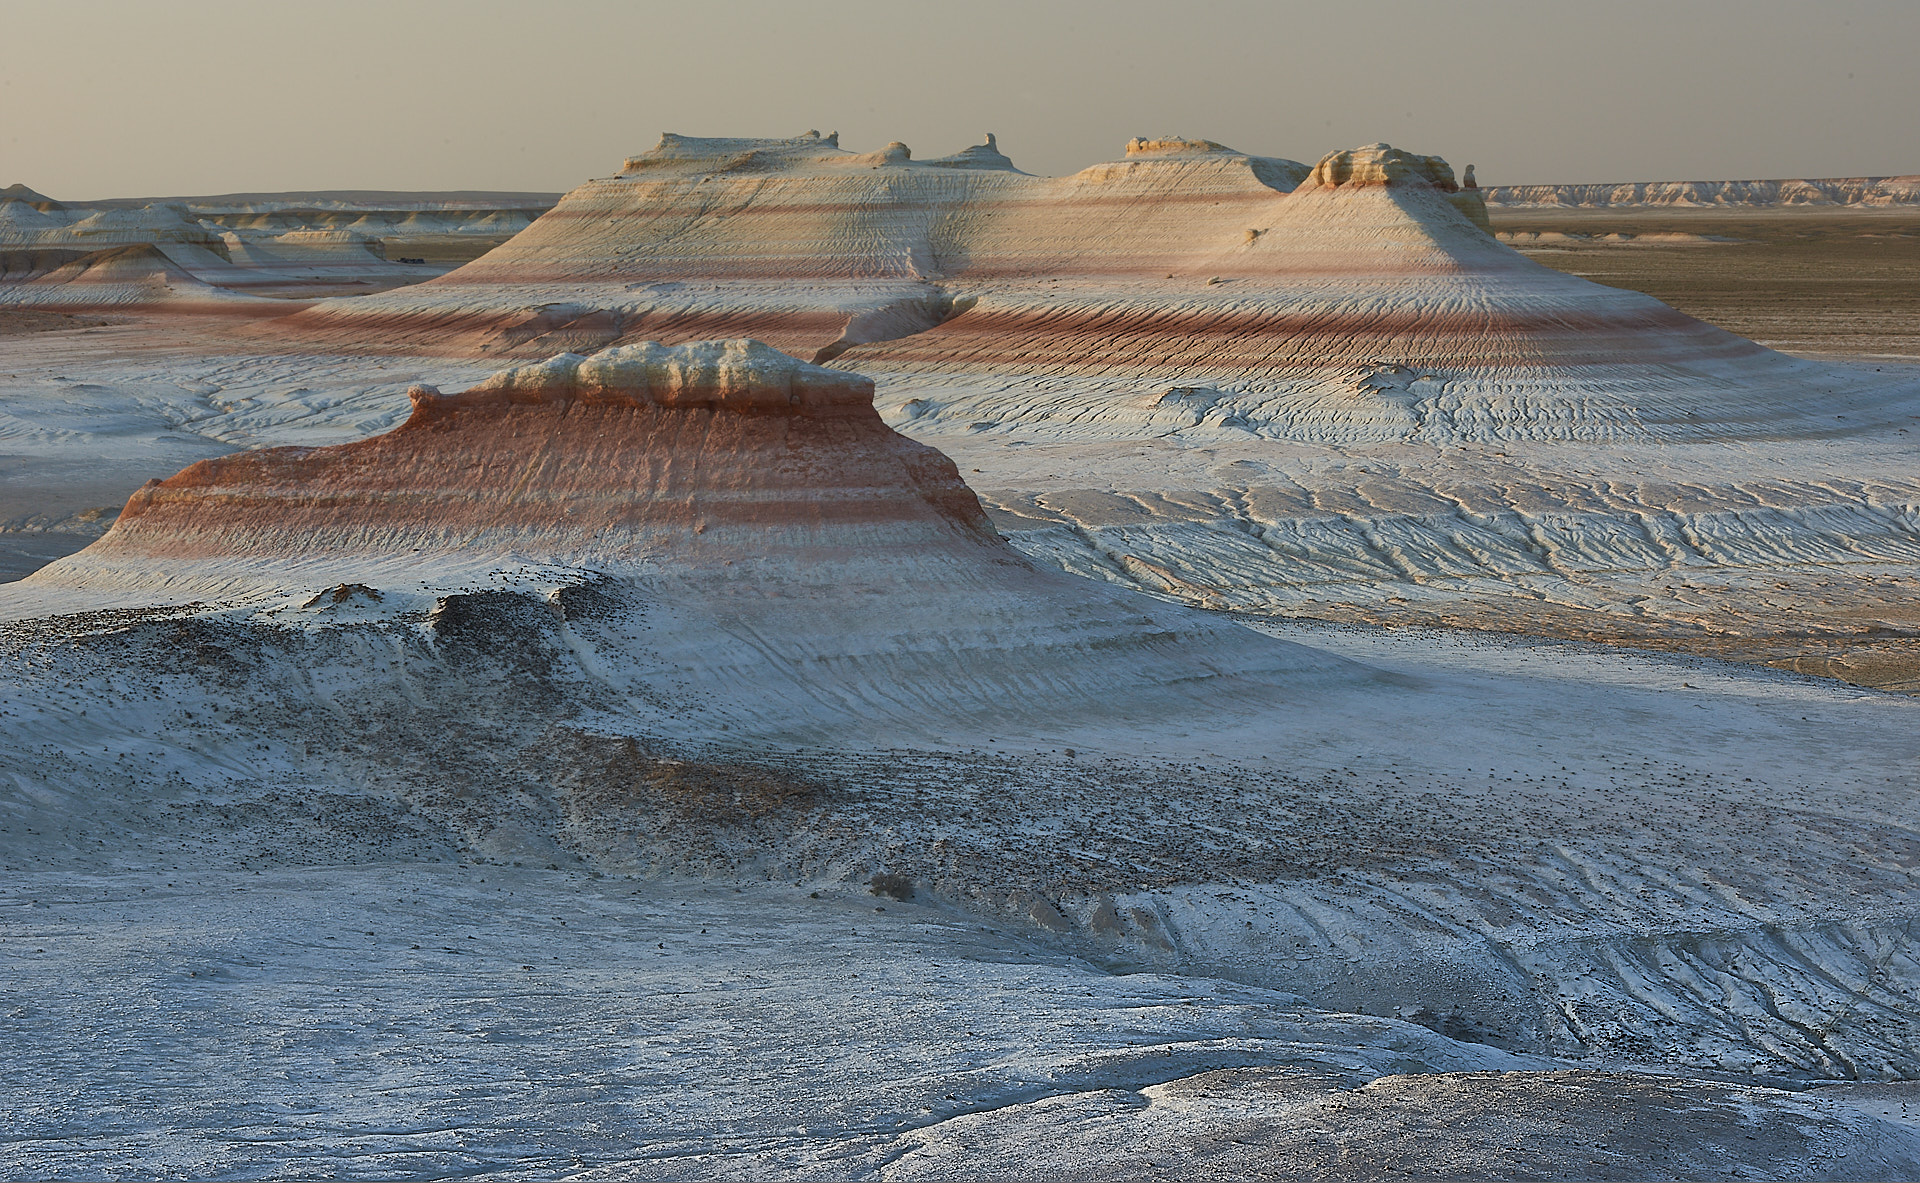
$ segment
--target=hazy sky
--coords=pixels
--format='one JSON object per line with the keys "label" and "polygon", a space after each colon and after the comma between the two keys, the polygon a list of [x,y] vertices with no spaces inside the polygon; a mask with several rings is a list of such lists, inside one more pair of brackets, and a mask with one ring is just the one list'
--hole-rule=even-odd
{"label": "hazy sky", "polygon": [[1915,55],[1920,49],[1920,1],[1404,0],[1053,3],[1043,0],[614,3],[601,0],[274,3],[269,0],[0,0],[0,184],[21,181],[60,199],[335,188],[564,190],[654,142],[661,130],[710,135],[783,135],[839,129],[844,147],[868,150],[900,138],[920,156],[945,155],[996,131],[1002,148],[1030,172],[1058,174],[1119,156],[1130,136],[1178,133],[1310,162],[1329,150],[1380,140],[1477,166],[1481,183],[1920,174]]}

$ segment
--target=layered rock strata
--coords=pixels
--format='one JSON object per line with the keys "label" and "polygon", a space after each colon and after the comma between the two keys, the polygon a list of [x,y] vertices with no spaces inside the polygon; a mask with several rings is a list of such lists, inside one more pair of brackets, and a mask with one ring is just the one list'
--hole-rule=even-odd
{"label": "layered rock strata", "polygon": [[[588,352],[624,341],[754,334],[792,353],[873,376],[887,422],[958,457],[1020,547],[1063,566],[1209,605],[1374,621],[1407,619],[1596,637],[1672,638],[1770,635],[1777,603],[1817,603],[1821,636],[1905,633],[1912,615],[1883,591],[1913,545],[1898,439],[1920,409],[1920,381],[1897,364],[1867,369],[1791,357],[1700,322],[1650,298],[1537,266],[1485,233],[1484,195],[1437,158],[1377,144],[1327,155],[1311,167],[1180,135],[1135,139],[1123,159],[1057,179],[1019,174],[993,144],[960,154],[977,168],[915,158],[903,145],[861,154],[815,133],[783,141],[673,137],[576,190],[511,242],[445,278],[400,292],[324,305],[271,327],[273,347],[463,359]],[[1761,491],[1749,484],[1754,465],[1778,478]],[[1804,632],[1804,612],[1777,629]]]}
{"label": "layered rock strata", "polygon": [[455,396],[417,388],[411,418],[389,434],[337,447],[268,449],[202,462],[138,492],[103,539],[19,584],[15,612],[40,604],[225,601],[296,614],[358,604],[386,613],[431,612],[446,594],[530,578],[554,590],[594,585],[599,600],[657,624],[637,670],[630,637],[602,637],[609,675],[652,718],[662,679],[711,704],[699,715],[668,712],[658,725],[710,738],[717,720],[738,735],[796,736],[878,728],[923,734],[969,717],[1010,721],[1068,707],[1135,718],[1187,710],[1227,685],[1237,706],[1288,699],[1294,686],[1364,683],[1345,663],[1258,637],[1228,623],[1031,565],[999,539],[949,459],[886,428],[873,408],[869,380],[803,363],[753,341],[665,347],[648,343],[512,369]]}
{"label": "layered rock strata", "polygon": [[333,449],[277,448],[204,461],[138,492],[96,550],[99,555],[138,555],[145,559],[298,558],[335,553],[413,553],[425,547],[501,553],[532,547],[548,558],[629,558],[668,538],[676,554],[766,559],[784,537],[800,548],[834,543],[818,534],[840,528],[907,532],[898,545],[921,548],[954,531],[992,546],[998,541],[949,460],[886,429],[873,410],[869,380],[804,364],[755,343],[732,342],[671,349],[650,343],[512,369],[454,396],[415,386],[411,418],[393,432]]}
{"label": "layered rock strata", "polygon": [[105,309],[139,307],[191,311],[226,311],[251,302],[248,298],[205,283],[183,268],[158,246],[147,243],[94,250],[42,250],[0,251],[0,307]]}
{"label": "layered rock strata", "polygon": [[[1061,178],[1028,177],[983,152],[965,168],[914,160],[903,144],[860,155],[812,132],[792,140],[703,140],[670,135],[609,178],[586,183],[504,247],[444,278],[373,299],[321,306],[286,327],[340,347],[513,356],[652,338],[674,340],[747,332],[800,356],[839,360],[900,390],[922,384],[982,396],[941,400],[915,431],[937,431],[942,417],[1010,426],[1071,418],[1077,433],[1130,434],[1157,422],[1155,399],[1171,387],[1208,389],[1216,423],[1258,435],[1329,442],[1503,438],[1697,437],[1732,430],[1792,430],[1806,386],[1831,376],[1631,293],[1540,267],[1492,239],[1481,190],[1460,186],[1446,161],[1380,144],[1329,154],[1313,167],[1178,137],[1133,140],[1124,159]],[[1709,397],[1733,412],[1708,422],[1692,412]]]}

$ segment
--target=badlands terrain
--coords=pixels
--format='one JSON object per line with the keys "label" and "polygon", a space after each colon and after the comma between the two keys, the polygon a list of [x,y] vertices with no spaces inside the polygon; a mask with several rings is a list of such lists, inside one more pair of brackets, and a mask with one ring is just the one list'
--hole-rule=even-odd
{"label": "badlands terrain", "polygon": [[[363,294],[428,278],[471,260],[507,240],[552,205],[558,195],[495,193],[394,193],[232,194],[219,197],[61,202],[17,183],[0,190],[0,277],[16,282],[36,279],[41,289],[99,280],[102,261],[139,260],[178,283],[198,282],[237,292],[284,297]],[[23,292],[8,303],[31,303]]]}
{"label": "badlands terrain", "polygon": [[[1890,1178],[1919,1176],[1915,805],[1913,425],[1920,373],[1898,334],[1909,229],[1895,187],[1835,190],[1831,206],[1690,209],[1474,188],[1442,159],[1374,144],[1302,162],[1165,137],[1067,178],[1028,176],[993,141],[931,160],[812,133],[784,141],[673,137],[545,207],[524,195],[193,200],[84,214],[11,190],[0,297],[0,516],[17,580],[0,587],[0,1014],[7,1177],[234,1176]],[[1884,330],[1837,314],[1833,293],[1893,308]]]}

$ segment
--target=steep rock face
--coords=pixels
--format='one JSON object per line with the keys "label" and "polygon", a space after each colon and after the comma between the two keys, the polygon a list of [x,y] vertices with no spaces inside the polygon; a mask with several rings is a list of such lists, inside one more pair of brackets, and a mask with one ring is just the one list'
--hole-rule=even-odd
{"label": "steep rock face", "polygon": [[1422,182],[1445,195],[1448,202],[1479,229],[1490,236],[1494,232],[1486,210],[1486,203],[1472,179],[1472,165],[1468,166],[1464,184],[1455,182],[1452,167],[1443,158],[1405,152],[1384,143],[1377,143],[1362,148],[1330,154],[1317,164],[1302,187],[1328,188],[1403,185],[1410,181]]}
{"label": "steep rock face", "polygon": [[1411,153],[1379,142],[1355,149],[1334,152],[1323,158],[1313,169],[1308,179],[1309,184],[1326,187],[1384,185],[1418,179],[1446,192],[1452,192],[1458,189],[1451,166],[1441,157]]}

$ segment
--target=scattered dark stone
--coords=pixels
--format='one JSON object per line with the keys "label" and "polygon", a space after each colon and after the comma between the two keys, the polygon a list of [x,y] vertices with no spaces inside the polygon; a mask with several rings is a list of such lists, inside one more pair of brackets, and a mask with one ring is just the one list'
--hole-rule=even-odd
{"label": "scattered dark stone", "polygon": [[911,877],[901,874],[879,874],[870,879],[870,893],[877,896],[883,896],[902,901],[914,899],[914,889]]}

